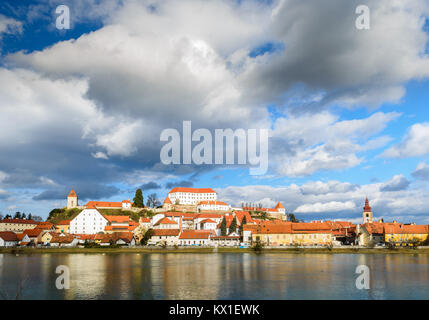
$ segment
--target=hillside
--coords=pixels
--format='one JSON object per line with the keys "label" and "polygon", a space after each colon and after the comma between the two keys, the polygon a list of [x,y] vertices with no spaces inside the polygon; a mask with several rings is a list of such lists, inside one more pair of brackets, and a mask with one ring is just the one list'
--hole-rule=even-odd
{"label": "hillside", "polygon": [[[57,208],[52,210],[49,214],[48,221],[55,224],[63,220],[70,220],[77,216],[83,209],[75,208],[71,209],[63,208]],[[130,216],[132,220],[138,222],[140,217],[150,217],[154,214],[152,211],[147,209],[143,209],[138,212],[131,211],[127,210],[117,209],[98,209],[98,211],[104,215],[119,215]]]}

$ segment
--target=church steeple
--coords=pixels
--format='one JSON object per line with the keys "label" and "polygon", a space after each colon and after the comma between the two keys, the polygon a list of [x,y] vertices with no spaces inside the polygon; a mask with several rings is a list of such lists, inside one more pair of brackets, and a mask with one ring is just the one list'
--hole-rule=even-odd
{"label": "church steeple", "polygon": [[369,223],[373,222],[373,215],[371,207],[370,207],[368,198],[366,196],[365,205],[363,208],[363,223]]}

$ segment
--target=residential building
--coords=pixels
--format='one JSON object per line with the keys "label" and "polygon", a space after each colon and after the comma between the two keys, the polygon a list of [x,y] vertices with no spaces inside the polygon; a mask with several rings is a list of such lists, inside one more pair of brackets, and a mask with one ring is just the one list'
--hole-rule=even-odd
{"label": "residential building", "polygon": [[380,222],[369,222],[358,226],[358,232],[357,230],[358,238],[358,244],[362,246],[372,246],[384,243],[384,223]]}
{"label": "residential building", "polygon": [[233,233],[227,236],[211,235],[210,236],[211,244],[215,246],[216,247],[226,247],[239,246],[240,244],[240,237],[237,233]]}
{"label": "residential building", "polygon": [[14,232],[10,231],[1,231],[0,234],[0,247],[12,247],[17,246],[19,241],[17,236]]}
{"label": "residential building", "polygon": [[71,220],[63,220],[58,223],[57,223],[55,227],[56,227],[56,232],[59,233],[64,233],[66,234],[70,233],[70,224]]}
{"label": "residential building", "polygon": [[156,222],[152,227],[154,229],[180,229],[180,225],[177,222],[166,217],[164,217]]}
{"label": "residential building", "polygon": [[178,240],[180,232],[180,230],[178,229],[153,229],[151,238],[148,242],[149,245],[165,244],[169,246],[176,245],[178,244]]}
{"label": "residential building", "polygon": [[179,245],[184,246],[207,246],[211,244],[210,237],[211,235],[215,235],[213,231],[201,230],[184,230],[180,233],[179,240]]}
{"label": "residential building", "polygon": [[21,233],[26,230],[30,229],[34,229],[38,224],[38,222],[34,220],[30,219],[3,219],[1,220],[0,221],[0,231],[11,231],[17,233]]}
{"label": "residential building", "polygon": [[90,201],[84,206],[87,208],[95,207],[99,209],[121,209],[125,210],[130,209],[132,208],[132,204],[130,200],[124,200],[120,202],[96,201]]}
{"label": "residential building", "polygon": [[224,202],[215,200],[207,200],[203,201],[199,201],[197,208],[198,212],[206,212],[217,211],[226,212],[231,211],[231,206]]}

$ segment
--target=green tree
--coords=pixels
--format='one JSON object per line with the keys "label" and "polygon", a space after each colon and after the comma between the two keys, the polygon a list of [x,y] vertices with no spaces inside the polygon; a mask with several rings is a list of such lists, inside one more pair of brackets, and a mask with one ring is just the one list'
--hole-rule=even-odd
{"label": "green tree", "polygon": [[239,233],[241,237],[243,233],[243,227],[247,222],[246,216],[243,216],[243,218],[240,225],[239,229]]}
{"label": "green tree", "polygon": [[144,198],[141,189],[137,189],[135,195],[134,199],[133,197],[134,207],[143,208],[144,206]]}
{"label": "green tree", "polygon": [[145,234],[142,239],[141,241],[141,245],[147,245],[147,244],[151,237],[153,233],[153,230],[152,229],[148,229],[145,233]]}
{"label": "green tree", "polygon": [[21,218],[21,214],[19,211],[15,213],[14,218],[15,219],[20,219]]}
{"label": "green tree", "polygon": [[221,234],[222,236],[226,236],[227,234],[227,224],[225,216],[224,216],[223,220],[222,220],[220,228],[221,228]]}
{"label": "green tree", "polygon": [[31,220],[32,219],[32,215],[31,212],[28,216],[28,219]]}
{"label": "green tree", "polygon": [[230,233],[236,232],[237,226],[237,221],[236,217],[234,217],[230,225],[229,230],[229,234],[232,234]]}
{"label": "green tree", "polygon": [[288,220],[292,222],[299,222],[299,219],[298,221],[293,213],[289,213],[291,214],[288,214]]}

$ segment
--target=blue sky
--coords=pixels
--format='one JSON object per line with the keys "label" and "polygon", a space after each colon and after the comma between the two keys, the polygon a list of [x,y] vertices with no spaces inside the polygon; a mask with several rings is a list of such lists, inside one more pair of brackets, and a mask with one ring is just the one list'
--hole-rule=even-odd
{"label": "blue sky", "polygon": [[[74,187],[83,201],[102,199],[120,200],[132,198],[135,188],[143,186],[145,196],[154,192],[163,200],[172,185],[215,188],[221,199],[235,205],[251,202],[272,206],[281,200],[289,211],[304,219],[349,219],[358,222],[365,195],[370,198],[376,217],[429,223],[428,210],[429,146],[424,144],[429,135],[429,110],[428,4],[423,1],[406,1],[398,8],[385,1],[367,1],[372,14],[371,30],[359,32],[354,27],[356,2],[332,1],[324,6],[316,1],[294,4],[282,2],[186,1],[180,4],[169,1],[82,1],[30,1],[23,4],[8,0],[0,4],[0,80],[3,88],[0,92],[0,124],[4,129],[0,143],[0,213],[5,214],[21,210],[46,217],[52,208],[64,206],[66,193]],[[184,120],[191,120],[194,129],[257,128],[270,130],[269,149],[269,170],[264,176],[250,176],[248,166],[164,166],[159,160],[161,130],[168,128],[180,129]],[[60,4],[69,5],[71,14],[71,30],[55,29],[55,7]],[[395,29],[386,32],[387,24]]]}

